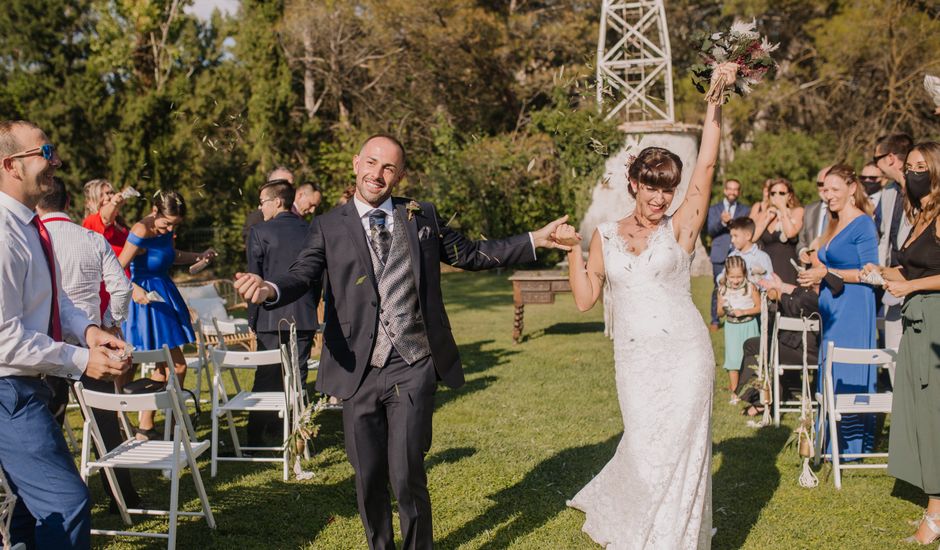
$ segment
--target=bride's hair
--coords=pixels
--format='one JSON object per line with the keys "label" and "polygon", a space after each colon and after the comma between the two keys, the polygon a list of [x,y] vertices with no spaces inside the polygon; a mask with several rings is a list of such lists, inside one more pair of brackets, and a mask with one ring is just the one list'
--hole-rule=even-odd
{"label": "bride's hair", "polygon": [[[629,165],[627,171],[629,180],[651,187],[664,190],[672,190],[679,186],[682,172],[682,161],[676,154],[666,149],[658,147],[648,147],[643,149]],[[632,196],[636,197],[636,192],[628,184],[628,189]]]}

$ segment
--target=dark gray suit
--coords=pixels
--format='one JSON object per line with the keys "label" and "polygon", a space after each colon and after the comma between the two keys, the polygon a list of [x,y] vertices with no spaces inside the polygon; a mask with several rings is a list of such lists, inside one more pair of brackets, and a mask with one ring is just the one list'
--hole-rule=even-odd
{"label": "dark gray suit", "polygon": [[[253,304],[249,305],[249,324],[257,335],[259,350],[274,350],[289,342],[289,323],[296,323],[301,378],[306,381],[307,365],[318,324],[316,312],[319,299],[319,283],[293,303],[269,309],[259,307]],[[286,273],[302,249],[309,229],[309,224],[293,212],[281,212],[270,220],[255,225],[250,229],[247,246],[247,271],[267,279]],[[251,412],[249,416],[247,430],[248,446],[262,446],[264,431],[281,431],[282,424],[275,413],[265,412]],[[284,390],[280,364],[261,366],[256,370],[253,391],[263,392]]]}
{"label": "dark gray suit", "polygon": [[[479,270],[531,261],[536,259],[529,235],[520,235],[501,240],[473,241],[447,227],[431,203],[418,203],[418,212],[407,212],[408,199],[393,199],[394,221],[393,233],[405,237],[392,239],[390,259],[398,257],[410,262],[411,275],[406,303],[415,304],[415,311],[381,311],[394,306],[381,302],[380,284],[373,267],[373,254],[354,201],[314,219],[304,248],[287,274],[271,280],[280,289],[277,301],[264,307],[273,307],[293,301],[306,293],[315,279],[324,276],[325,296],[324,348],[317,380],[318,390],[344,399],[343,419],[347,453],[356,473],[357,499],[370,549],[394,548],[392,518],[388,492],[389,476],[398,502],[405,548],[433,548],[431,510],[423,461],[431,441],[431,416],[437,379],[455,389],[465,382],[457,348],[444,307],[440,283],[440,262],[468,270]],[[382,318],[387,321],[389,313],[423,325],[430,354],[420,357],[410,348],[398,352],[394,346],[382,369],[369,366]],[[407,247],[407,255],[396,254],[395,247]],[[410,365],[402,356],[412,356]]]}

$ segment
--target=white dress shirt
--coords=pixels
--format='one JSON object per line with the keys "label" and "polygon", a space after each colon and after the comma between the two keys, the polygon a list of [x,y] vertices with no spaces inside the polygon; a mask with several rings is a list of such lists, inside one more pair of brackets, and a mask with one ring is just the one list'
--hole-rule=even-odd
{"label": "white dress shirt", "polygon": [[93,323],[101,325],[102,321],[100,313],[100,285],[103,280],[110,299],[109,309],[105,313],[105,326],[113,326],[120,323],[126,318],[131,297],[132,286],[111,247],[101,234],[85,228],[71,221],[67,213],[55,212],[41,216],[51,237],[57,265],[62,277],[60,283],[65,293],[76,307],[82,310]]}
{"label": "white dress shirt", "polygon": [[[89,355],[88,349],[54,341],[48,333],[52,306],[52,292],[50,274],[37,229],[30,223],[35,214],[26,206],[0,191],[0,376],[38,376],[43,373],[77,380],[86,368]],[[91,322],[86,315],[72,304],[60,285],[57,295],[63,335],[85,344],[84,333]],[[61,282],[61,274],[57,271],[57,280]]]}

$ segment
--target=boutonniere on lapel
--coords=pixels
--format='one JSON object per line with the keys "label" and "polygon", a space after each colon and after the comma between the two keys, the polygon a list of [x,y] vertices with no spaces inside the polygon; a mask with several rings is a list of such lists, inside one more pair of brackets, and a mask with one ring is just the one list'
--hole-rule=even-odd
{"label": "boutonniere on lapel", "polygon": [[407,218],[410,222],[414,217],[415,213],[422,213],[421,207],[417,201],[411,200],[406,206],[407,214]]}

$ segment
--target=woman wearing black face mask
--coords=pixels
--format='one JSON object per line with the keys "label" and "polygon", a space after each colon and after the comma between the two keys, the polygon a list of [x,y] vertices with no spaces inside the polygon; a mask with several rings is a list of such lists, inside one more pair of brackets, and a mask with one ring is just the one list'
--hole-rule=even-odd
{"label": "woman wearing black face mask", "polygon": [[885,281],[885,289],[895,296],[904,298],[902,309],[903,333],[899,349],[894,386],[889,449],[889,474],[922,488],[929,498],[927,508],[915,534],[907,540],[927,544],[940,538],[940,388],[940,236],[940,143],[928,142],[915,146],[906,159],[905,189],[914,226],[908,239],[899,252],[900,268],[883,268],[867,265],[865,271],[880,271]]}

